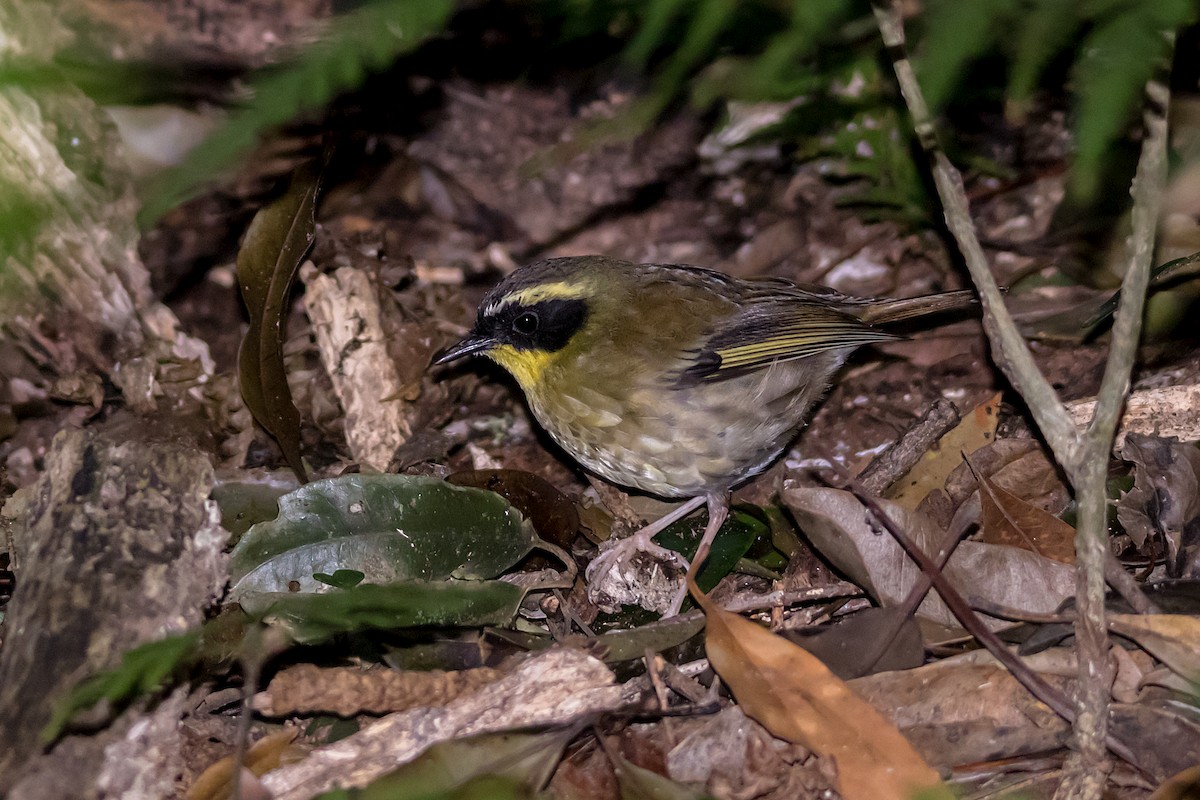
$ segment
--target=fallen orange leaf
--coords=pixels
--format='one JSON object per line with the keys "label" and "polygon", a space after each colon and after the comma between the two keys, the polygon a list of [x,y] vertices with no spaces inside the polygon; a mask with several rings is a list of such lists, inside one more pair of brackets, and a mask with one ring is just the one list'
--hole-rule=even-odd
{"label": "fallen orange leaf", "polygon": [[845,800],[910,800],[919,792],[938,790],[937,794],[927,793],[922,797],[952,796],[941,786],[938,773],[928,765],[893,724],[862,699],[813,655],[753,622],[719,608],[705,597],[689,579],[691,593],[707,616],[706,649],[710,663],[731,690],[744,712],[778,737],[803,745],[819,755],[832,758],[837,766],[837,788]]}
{"label": "fallen orange leaf", "polygon": [[[298,729],[288,728],[263,737],[247,749],[243,762],[243,768],[253,777],[260,777],[288,760],[296,760],[297,754],[291,744],[298,735]],[[186,800],[227,800],[231,797],[235,767],[235,757],[227,756],[210,765],[195,781],[185,795]]]}
{"label": "fallen orange leaf", "polygon": [[915,510],[931,491],[943,489],[948,477],[963,461],[962,453],[970,453],[994,441],[999,415],[1001,393],[997,393],[963,416],[959,424],[947,433],[902,477],[885,492],[886,496],[908,510]]}

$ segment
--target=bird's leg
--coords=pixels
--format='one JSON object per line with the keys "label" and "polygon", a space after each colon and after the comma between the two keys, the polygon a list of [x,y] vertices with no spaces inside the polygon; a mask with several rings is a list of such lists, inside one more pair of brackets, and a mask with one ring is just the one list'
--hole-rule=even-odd
{"label": "bird's leg", "polygon": [[677,553],[655,544],[651,539],[674,523],[684,518],[702,506],[706,502],[706,497],[700,496],[687,501],[655,521],[642,527],[603,553],[587,567],[587,575],[590,581],[594,572],[603,572],[611,569],[618,557],[627,557],[631,551],[652,553],[662,558],[679,558],[686,568],[689,564]]}
{"label": "bird's leg", "polygon": [[[652,539],[656,535],[672,524],[684,518],[705,504],[707,497],[701,496],[690,499],[659,519],[641,528],[631,535],[619,541],[598,555],[588,566],[586,572],[590,595],[593,588],[601,584],[618,564],[629,561],[634,554],[641,552],[649,553],[660,559],[680,562],[685,569],[691,568],[688,561],[680,554],[656,544]],[[596,601],[596,594],[591,597]]]}
{"label": "bird's leg", "polygon": [[[688,569],[688,576],[694,579],[702,567],[709,553],[712,543],[728,516],[729,510],[729,496],[725,493],[711,494],[703,498],[708,508],[708,521],[695,554]],[[678,615],[684,601],[687,596],[687,586],[686,582],[673,600],[672,604],[664,618]]]}

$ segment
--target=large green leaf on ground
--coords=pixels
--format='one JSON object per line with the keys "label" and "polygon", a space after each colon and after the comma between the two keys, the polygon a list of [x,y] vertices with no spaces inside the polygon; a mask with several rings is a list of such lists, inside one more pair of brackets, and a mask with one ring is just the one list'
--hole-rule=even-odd
{"label": "large green leaf on ground", "polygon": [[249,593],[329,591],[331,587],[314,578],[314,573],[334,574],[339,570],[362,571],[366,583],[385,584],[407,580],[435,581],[450,578],[493,578],[519,561],[537,541],[530,524],[502,498],[491,492],[453,485],[429,477],[356,474],[314,482],[280,498],[278,518],[253,526],[236,546],[231,560],[232,598],[237,601]]}
{"label": "large green leaf on ground", "polygon": [[532,800],[549,779],[566,745],[579,732],[577,727],[570,726],[534,732],[524,731],[486,734],[447,741],[432,746],[417,758],[360,789],[339,789],[319,795],[319,800],[457,800],[472,798],[495,800]]}
{"label": "large green leaf on ground", "polygon": [[407,581],[388,585],[365,584],[346,590],[320,594],[270,593],[245,595],[243,607],[270,625],[284,630],[291,641],[303,644],[317,643],[337,635],[372,629],[384,630],[425,626],[448,626],[469,627],[507,624],[511,622],[524,595],[524,588],[502,581],[446,581],[440,582]]}

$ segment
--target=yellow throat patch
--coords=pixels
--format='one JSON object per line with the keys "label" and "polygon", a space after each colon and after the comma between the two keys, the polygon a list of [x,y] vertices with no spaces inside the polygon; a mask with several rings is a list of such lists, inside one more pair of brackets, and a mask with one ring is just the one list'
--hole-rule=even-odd
{"label": "yellow throat patch", "polygon": [[551,362],[556,354],[543,350],[520,350],[510,345],[502,344],[491,349],[487,355],[509,372],[515,378],[526,393],[539,385],[546,368]]}

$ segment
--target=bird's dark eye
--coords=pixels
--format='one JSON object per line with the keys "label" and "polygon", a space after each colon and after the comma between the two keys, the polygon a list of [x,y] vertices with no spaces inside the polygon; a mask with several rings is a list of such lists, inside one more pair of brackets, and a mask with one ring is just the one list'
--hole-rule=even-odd
{"label": "bird's dark eye", "polygon": [[513,329],[516,333],[524,335],[530,335],[536,332],[538,329],[540,321],[538,316],[535,312],[526,311],[515,318],[512,324]]}

